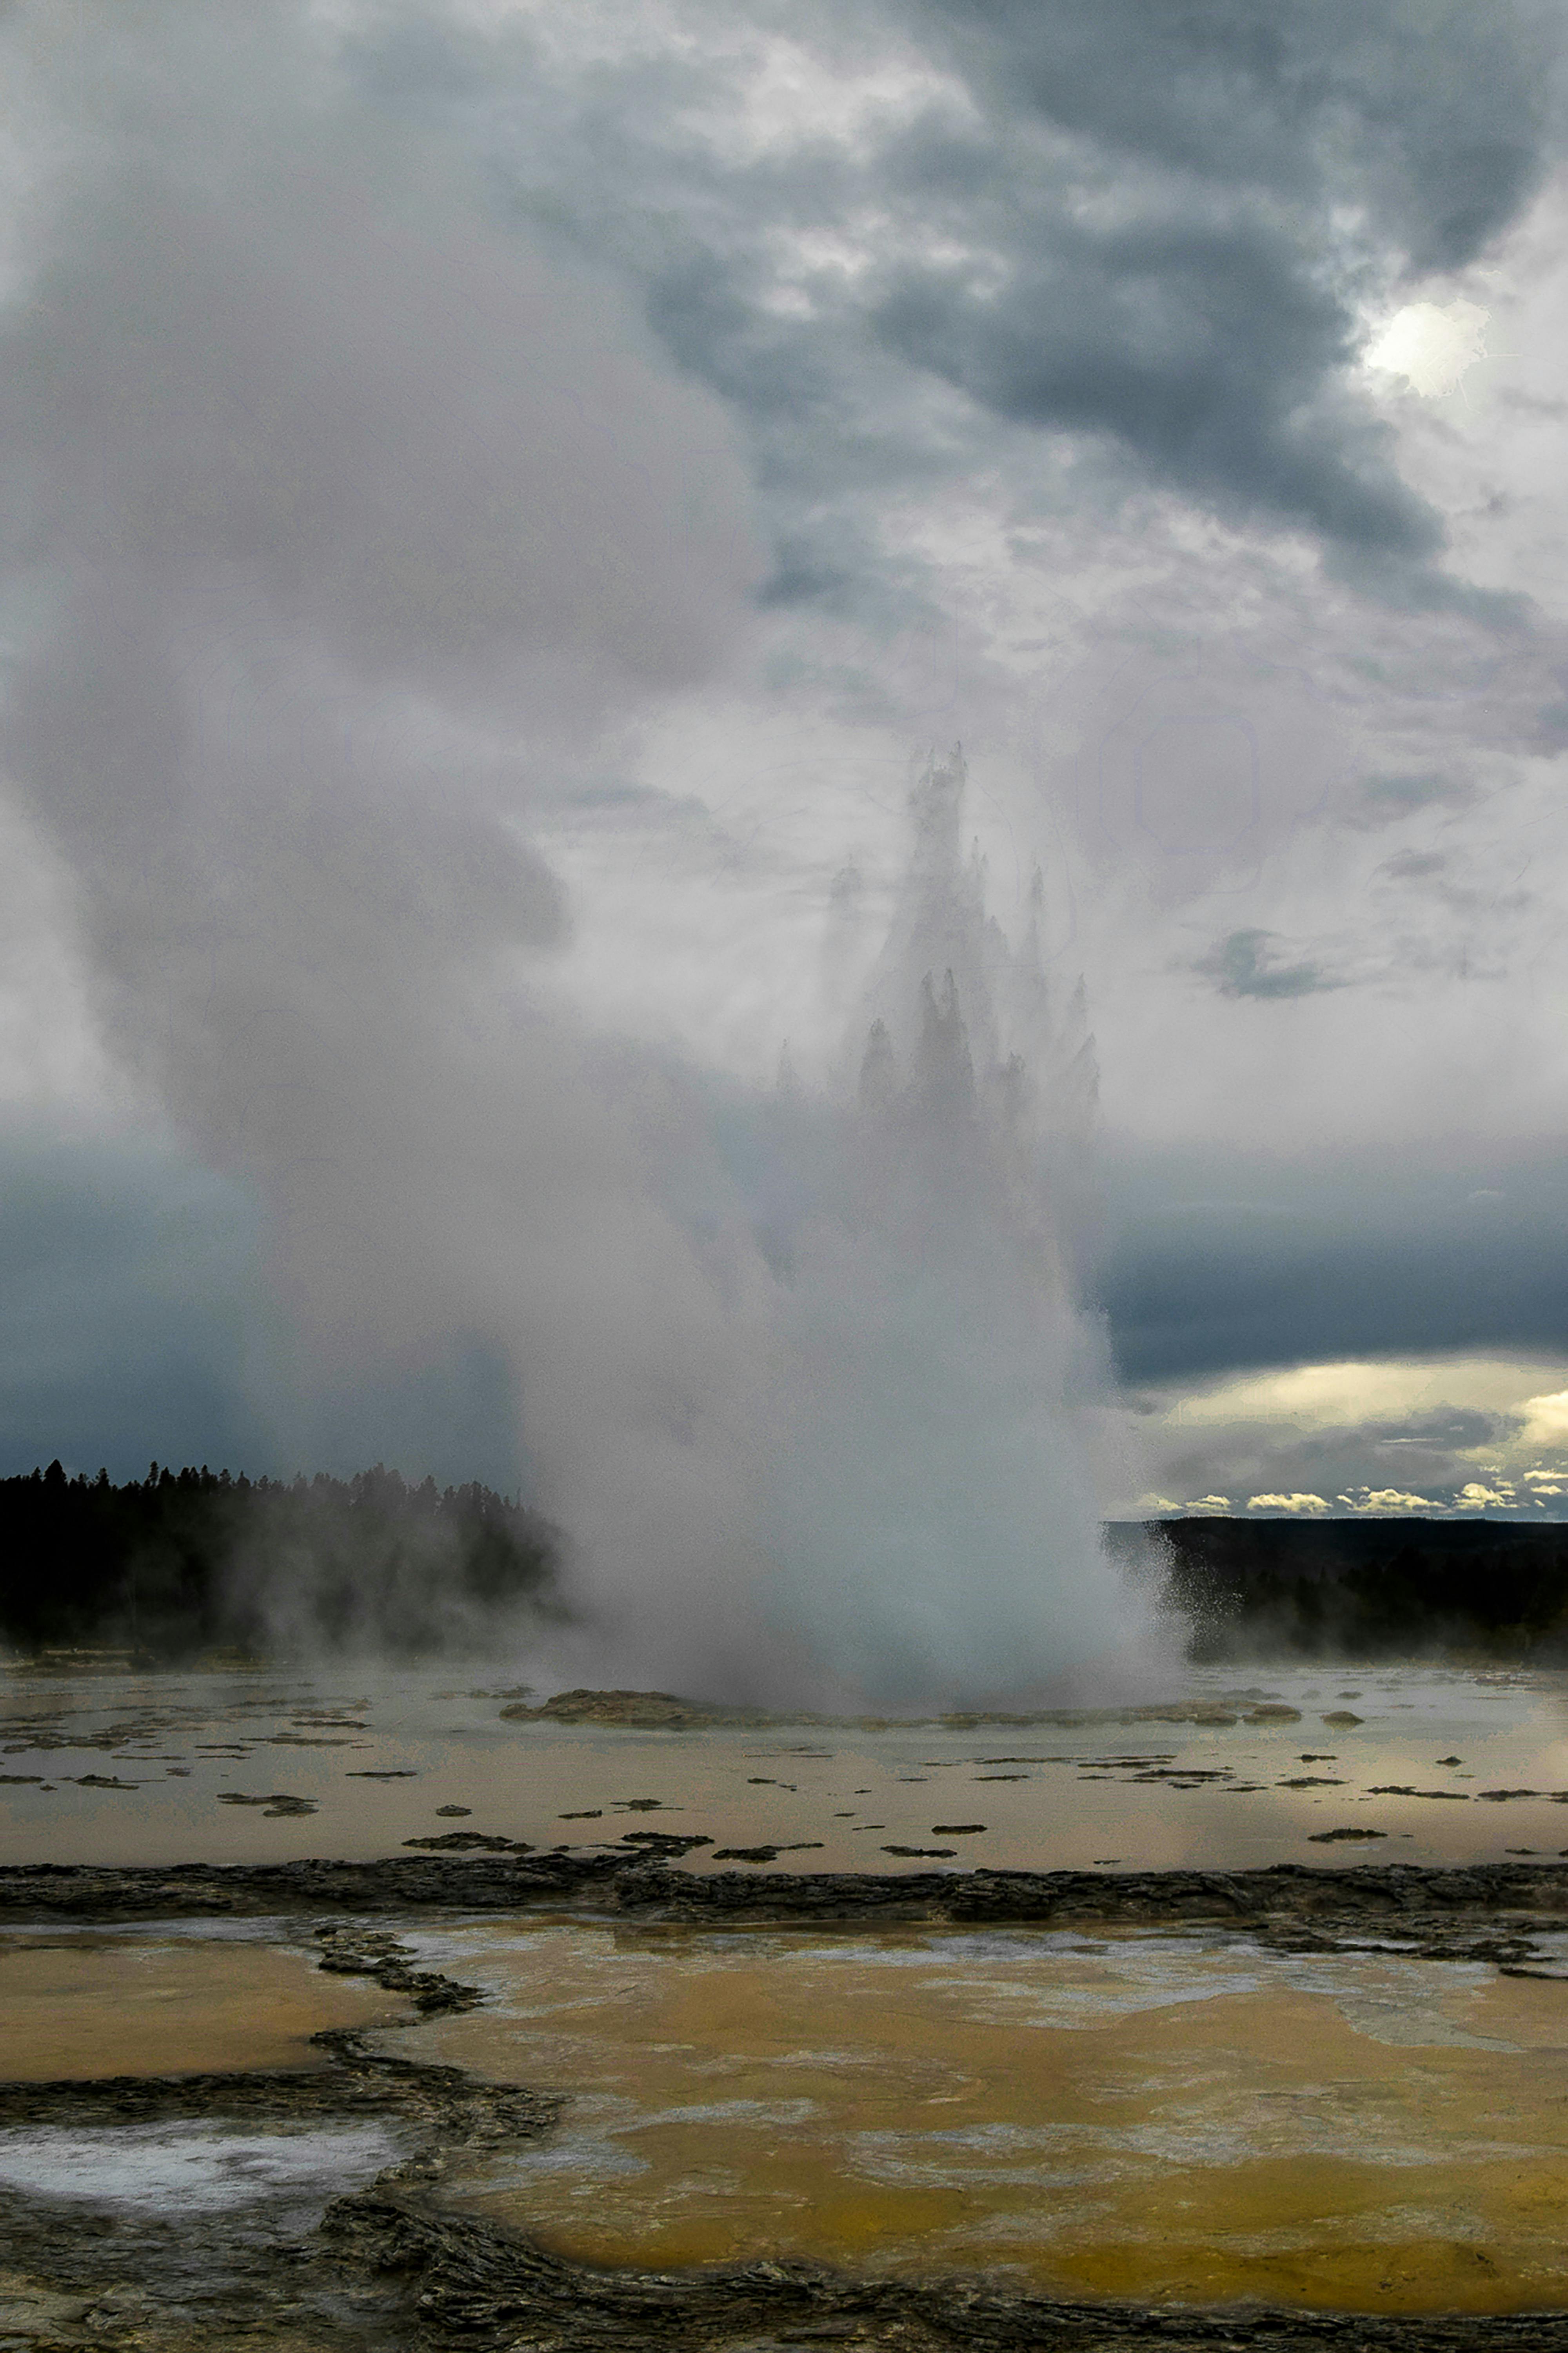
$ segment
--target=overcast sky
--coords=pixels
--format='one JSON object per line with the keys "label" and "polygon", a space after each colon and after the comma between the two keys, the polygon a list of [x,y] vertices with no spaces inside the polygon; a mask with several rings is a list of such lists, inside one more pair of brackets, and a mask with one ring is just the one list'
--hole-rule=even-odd
{"label": "overcast sky", "polygon": [[[510,1485],[570,1455],[567,1420],[609,1415],[602,1362],[689,1345],[721,1387],[723,1349],[658,1241],[668,1174],[647,1176],[648,1088],[740,1131],[779,1083],[827,1089],[896,896],[912,769],[961,740],[991,914],[1015,943],[1033,921],[1058,1003],[1083,985],[1099,1075],[1097,1209],[1070,1237],[1088,1305],[1106,1316],[1122,1434],[1100,1475],[1103,1510],[1568,1510],[1568,226],[1562,10],[1526,0],[949,0],[819,9],[808,0],[450,0],[450,5],[40,4],[5,11],[0,353],[5,791],[0,875],[0,1470],[194,1460],[288,1471],[386,1461]],[[519,1166],[533,1238],[501,1317],[486,1236]],[[658,1303],[622,1350],[615,1282]]]}

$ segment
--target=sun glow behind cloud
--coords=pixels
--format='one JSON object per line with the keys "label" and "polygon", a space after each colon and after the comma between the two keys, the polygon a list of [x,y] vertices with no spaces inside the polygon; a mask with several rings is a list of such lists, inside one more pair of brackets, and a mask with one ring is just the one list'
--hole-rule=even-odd
{"label": "sun glow behind cloud", "polygon": [[1459,388],[1468,369],[1487,354],[1484,332],[1490,315],[1486,308],[1460,298],[1443,304],[1423,301],[1403,307],[1388,322],[1363,354],[1366,366],[1405,377],[1412,389],[1429,399],[1442,397]]}

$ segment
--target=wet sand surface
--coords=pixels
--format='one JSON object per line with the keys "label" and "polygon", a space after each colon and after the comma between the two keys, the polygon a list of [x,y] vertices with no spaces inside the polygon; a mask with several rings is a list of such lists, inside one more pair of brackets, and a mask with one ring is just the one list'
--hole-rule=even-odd
{"label": "wet sand surface", "polygon": [[543,2142],[449,2168],[444,2196],[472,2213],[514,2224],[576,2263],[675,2267],[772,2256],[823,2262],[866,2274],[983,2274],[1038,2293],[1221,2306],[1240,2299],[1366,2313],[1506,2312],[1568,2304],[1568,1985],[1375,1951],[1301,1957],[1223,1936],[1100,1938],[1038,1933],[627,1931],[563,1923],[479,1926],[416,1940],[425,1959],[487,1989],[484,2009],[397,2037],[398,2050],[569,2095],[560,2130]]}
{"label": "wet sand surface", "polygon": [[155,1931],[132,1935],[15,1933],[0,1936],[0,2079],[14,2082],[85,2080],[111,2075],[154,2076],[250,2069],[321,2068],[329,2062],[309,2039],[323,2030],[391,2025],[409,2014],[406,2001],[362,1982],[321,1972],[314,1955],[248,1938],[162,1936]]}
{"label": "wet sand surface", "polygon": [[898,1871],[919,1860],[939,1868],[1237,1868],[1354,1852],[1421,1864],[1558,1855],[1568,1850],[1568,1675],[1383,1666],[1192,1674],[1163,1707],[1057,1713],[1049,1721],[642,1731],[505,1718],[519,1683],[454,1684],[450,1667],[370,1676],[0,1672],[0,1849],[10,1862],[273,1862],[312,1854],[366,1860],[433,1841],[454,1852],[593,1848],[661,1829],[710,1842],[689,1857],[689,1869]]}

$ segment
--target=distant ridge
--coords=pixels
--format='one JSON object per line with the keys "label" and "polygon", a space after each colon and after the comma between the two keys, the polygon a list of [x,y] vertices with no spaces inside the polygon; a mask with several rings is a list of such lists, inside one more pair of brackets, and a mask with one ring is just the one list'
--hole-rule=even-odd
{"label": "distant ridge", "polygon": [[1208,1660],[1289,1655],[1308,1657],[1443,1655],[1510,1662],[1568,1664],[1568,1524],[1477,1519],[1345,1518],[1246,1518],[1204,1514],[1148,1523],[1111,1522],[1105,1532],[1111,1555],[1133,1558],[1151,1538],[1165,1564],[1167,1600],[1192,1624],[1192,1655]]}

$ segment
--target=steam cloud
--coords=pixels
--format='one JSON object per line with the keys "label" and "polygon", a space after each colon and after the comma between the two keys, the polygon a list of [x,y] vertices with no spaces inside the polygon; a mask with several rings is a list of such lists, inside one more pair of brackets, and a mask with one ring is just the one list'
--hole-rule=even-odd
{"label": "steam cloud", "polygon": [[865,1065],[835,1102],[790,1093],[750,1114],[794,1206],[771,1238],[692,1074],[588,1036],[552,987],[549,957],[567,924],[561,892],[527,838],[538,782],[567,773],[598,724],[721,666],[756,572],[744,474],[718,406],[659,371],[605,292],[568,278],[483,210],[406,132],[377,129],[307,14],[279,2],[247,13],[38,8],[5,30],[31,172],[0,347],[0,474],[12,663],[3,751],[16,807],[68,869],[101,1031],[130,1083],[214,1166],[242,1176],[267,1205],[277,1286],[298,1339],[300,1388],[416,1366],[468,1336],[514,1367],[533,1503],[570,1532],[572,1588],[599,1672],[744,1699],[839,1684],[887,1699],[1013,1688],[1070,1668],[1122,1639],[1128,1618],[1099,1549],[1083,1428],[1094,1355],[1059,1248],[1089,1081],[1080,1015],[1055,1026],[1031,951],[1010,955],[960,853],[961,766],[934,766],[916,792],[917,854],[895,932],[874,978]]}

